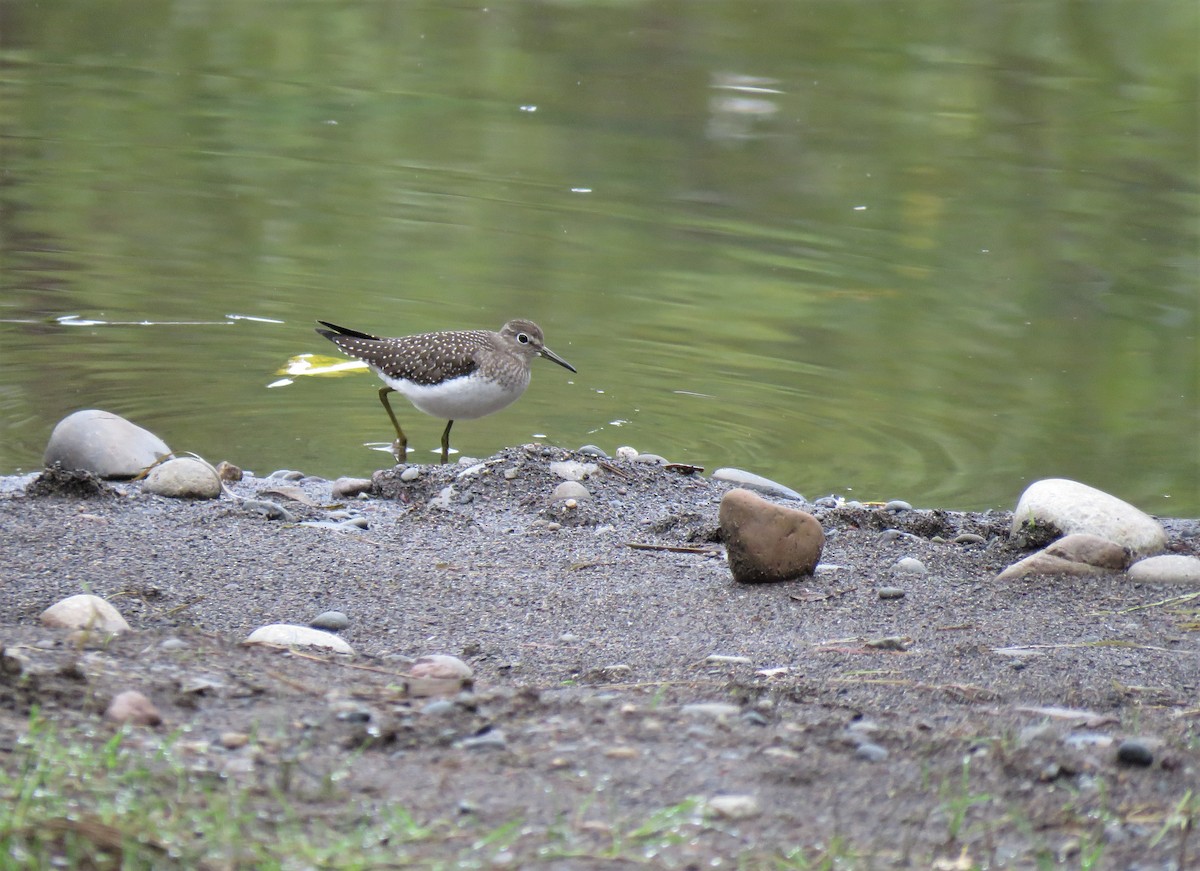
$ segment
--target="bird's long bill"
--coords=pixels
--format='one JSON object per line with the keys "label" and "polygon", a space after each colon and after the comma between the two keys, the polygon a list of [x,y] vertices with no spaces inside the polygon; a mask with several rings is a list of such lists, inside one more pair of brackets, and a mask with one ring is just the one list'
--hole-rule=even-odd
{"label": "bird's long bill", "polygon": [[577,369],[553,352],[548,348],[543,346],[539,352],[541,356],[556,363],[574,373],[577,373]]}

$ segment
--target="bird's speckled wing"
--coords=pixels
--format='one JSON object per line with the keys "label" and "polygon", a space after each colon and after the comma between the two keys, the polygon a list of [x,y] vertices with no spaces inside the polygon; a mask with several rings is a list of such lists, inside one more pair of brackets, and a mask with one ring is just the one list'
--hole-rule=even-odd
{"label": "bird's speckled wing", "polygon": [[362,360],[381,374],[393,379],[400,379],[420,385],[431,385],[450,379],[471,374],[477,369],[476,352],[488,342],[488,332],[479,330],[450,331],[393,338],[380,338],[321,321],[329,329],[315,331],[332,341],[343,352]]}

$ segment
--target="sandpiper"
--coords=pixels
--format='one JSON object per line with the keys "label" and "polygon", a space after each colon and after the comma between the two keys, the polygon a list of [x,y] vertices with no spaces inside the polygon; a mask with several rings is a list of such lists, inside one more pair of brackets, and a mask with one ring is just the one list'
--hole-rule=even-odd
{"label": "sandpiper", "polygon": [[388,394],[395,391],[405,396],[419,411],[448,421],[441,439],[443,465],[449,458],[449,433],[455,420],[480,418],[506,408],[524,392],[530,381],[530,362],[539,355],[575,373],[576,369],[545,346],[542,330],[530,320],[512,319],[497,332],[486,330],[454,330],[391,338],[381,338],[318,320],[326,329],[315,330],[344,352],[364,361],[386,384],[378,394],[398,435],[392,450],[398,462],[405,462],[408,441],[389,403]]}

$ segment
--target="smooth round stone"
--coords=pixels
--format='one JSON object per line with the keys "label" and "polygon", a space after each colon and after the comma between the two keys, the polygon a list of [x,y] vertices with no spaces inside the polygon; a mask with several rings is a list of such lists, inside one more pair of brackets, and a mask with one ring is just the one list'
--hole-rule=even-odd
{"label": "smooth round stone", "polygon": [[440,654],[421,655],[408,670],[413,677],[441,680],[457,680],[465,683],[473,679],[473,670],[459,658],[450,655]]}
{"label": "smooth round stone", "polygon": [[1122,741],[1117,747],[1117,759],[1124,764],[1146,767],[1151,765],[1154,760],[1154,754],[1152,748],[1147,743],[1135,738],[1130,738]]}
{"label": "smooth round stone", "polygon": [[51,466],[58,463],[65,469],[90,471],[103,478],[132,478],[172,452],[159,437],[113,413],[95,409],[76,411],[58,423],[50,436],[43,458],[44,465]]}
{"label": "smooth round stone", "polygon": [[1044,549],[1020,560],[1007,568],[998,576],[998,580],[1007,580],[1023,577],[1054,574],[1078,576],[1094,575],[1123,570],[1128,565],[1129,553],[1125,548],[1098,536],[1076,533],[1057,540]]}
{"label": "smooth round stone", "polygon": [[899,560],[894,567],[894,571],[910,574],[922,575],[927,573],[927,569],[921,561],[911,557],[906,557]]}
{"label": "smooth round stone", "polygon": [[187,649],[189,647],[188,643],[181,639],[177,638],[168,638],[159,643],[160,649],[170,652],[174,652]]}
{"label": "smooth round stone", "polygon": [[579,448],[577,452],[582,455],[595,457],[604,459],[608,459],[609,455],[602,449],[594,445],[588,444]]}
{"label": "smooth round stone", "polygon": [[891,500],[882,507],[885,512],[898,513],[904,511],[911,511],[913,506],[908,502],[901,500]]}
{"label": "smooth round stone", "polygon": [[371,492],[373,488],[372,479],[348,477],[340,477],[333,482],[332,489],[332,495],[334,499],[349,499]]}
{"label": "smooth round stone", "polygon": [[706,803],[709,810],[717,816],[732,820],[748,819],[758,816],[761,812],[761,807],[757,798],[751,795],[719,795],[708,799]]}
{"label": "smooth round stone", "polygon": [[635,448],[630,446],[619,446],[616,451],[616,459],[623,460],[632,461],[639,455],[639,451]]}
{"label": "smooth round stone", "polygon": [[311,646],[329,650],[336,653],[353,655],[354,651],[348,643],[336,635],[306,626],[278,623],[260,627],[250,634],[244,643],[249,644],[264,644],[293,647]]}
{"label": "smooth round stone", "polygon": [[346,614],[337,610],[332,610],[321,613],[310,621],[311,628],[335,632],[341,631],[347,628],[350,622]]}
{"label": "smooth round stone", "polygon": [[777,482],[744,470],[733,468],[719,468],[713,472],[712,479],[734,484],[744,488],[799,501],[805,501],[804,497],[799,493]]}
{"label": "smooth round stone", "polygon": [[421,475],[421,469],[416,466],[409,466],[402,471],[400,475],[400,480],[406,483],[410,483],[418,479]]}
{"label": "smooth round stone", "polygon": [[116,723],[146,726],[157,726],[163,721],[160,713],[153,703],[143,694],[135,690],[128,690],[115,695],[105,712],[105,718]]}
{"label": "smooth round stone", "polygon": [[962,533],[952,539],[952,543],[959,544],[980,544],[985,542],[985,539],[980,535],[972,533]]}
{"label": "smooth round stone", "polygon": [[299,481],[306,477],[304,473],[299,471],[282,469],[274,471],[268,475],[266,480],[277,481],[291,481],[289,482]]}
{"label": "smooth round stone", "polygon": [[189,499],[211,499],[219,497],[221,493],[221,479],[215,468],[203,461],[193,457],[180,457],[158,465],[151,469],[144,481],[143,488],[146,492],[170,498]]}
{"label": "smooth round stone", "polygon": [[577,501],[584,501],[592,498],[590,493],[585,486],[575,481],[564,481],[557,486],[553,492],[552,497],[553,501],[559,501],[573,499]]}
{"label": "smooth round stone", "polygon": [[634,462],[651,465],[666,466],[669,462],[666,458],[656,454],[650,453],[641,453],[634,458]]}
{"label": "smooth round stone", "polygon": [[870,762],[880,762],[885,761],[888,757],[888,751],[881,746],[871,742],[863,742],[858,744],[855,750],[855,756]]}
{"label": "smooth round stone", "polygon": [[1014,511],[1011,531],[1014,536],[1020,536],[1024,524],[1030,521],[1038,522],[1056,529],[1063,535],[1082,533],[1098,536],[1128,549],[1136,555],[1147,556],[1161,552],[1165,546],[1166,534],[1161,524],[1139,509],[1103,491],[1069,479],[1044,479],[1031,484],[1022,494]]}
{"label": "smooth round stone", "polygon": [[89,594],[78,594],[59,601],[42,612],[41,621],[44,626],[55,628],[74,629],[89,629],[109,634],[117,634],[128,631],[130,626],[116,608],[100,597]]}
{"label": "smooth round stone", "polygon": [[280,504],[271,500],[246,499],[242,504],[242,509],[249,513],[259,514],[269,520],[279,520],[290,523],[295,521],[295,517]]}
{"label": "smooth round stone", "polygon": [[906,595],[905,590],[895,587],[880,587],[877,592],[879,599],[884,600],[890,600],[901,599]]}
{"label": "smooth round stone", "polygon": [[1135,563],[1128,569],[1128,575],[1131,580],[1149,583],[1170,583],[1200,585],[1200,557],[1177,554],[1172,554],[1146,558]]}

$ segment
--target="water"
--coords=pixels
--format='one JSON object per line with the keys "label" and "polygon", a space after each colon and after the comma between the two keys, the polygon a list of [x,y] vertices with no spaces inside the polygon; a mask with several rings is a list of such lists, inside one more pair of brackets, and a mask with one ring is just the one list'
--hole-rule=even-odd
{"label": "water", "polygon": [[[289,356],[334,350],[311,330],[317,318],[384,335],[535,319],[579,375],[537,360],[530,391],[504,413],[455,425],[454,447],[477,457],[536,437],[568,447],[629,445],[710,468],[734,464],[778,479],[811,497],[831,493],[957,508],[1010,507],[1029,480],[1072,476],[1165,515],[1200,516],[1200,180],[1197,46],[1200,6],[1179,2],[645,3],[288,3],[148,1],[134,5],[61,2],[6,6],[0,35],[0,474],[36,468],[53,423],[77,408],[105,407],[153,430],[173,446],[263,472],[286,467],[329,476],[367,473],[388,459],[364,446],[392,437],[372,376],[308,379],[268,390]],[[443,424],[396,402],[413,446],[433,461]]]}

